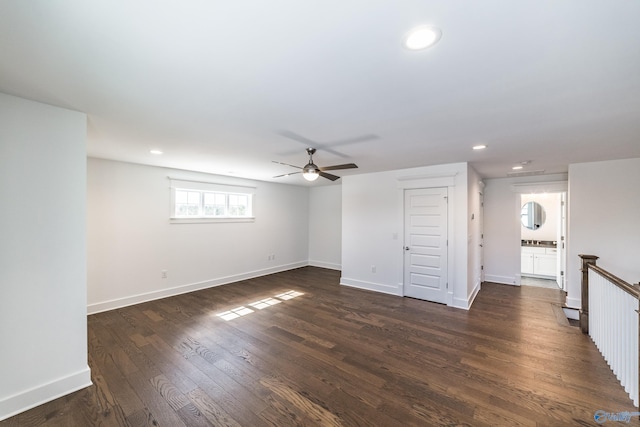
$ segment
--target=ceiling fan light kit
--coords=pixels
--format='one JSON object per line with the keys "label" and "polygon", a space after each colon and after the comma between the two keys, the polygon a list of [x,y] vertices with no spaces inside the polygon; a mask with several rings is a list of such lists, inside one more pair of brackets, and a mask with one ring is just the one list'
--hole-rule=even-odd
{"label": "ceiling fan light kit", "polygon": [[317,151],[313,148],[307,148],[307,152],[309,156],[309,162],[303,169],[303,177],[308,181],[315,181],[319,176],[319,171],[317,167],[313,162],[312,156]]}
{"label": "ceiling fan light kit", "polygon": [[315,170],[315,165],[311,164],[308,164],[303,170],[303,177],[308,181],[315,181],[319,176],[319,172],[316,168]]}

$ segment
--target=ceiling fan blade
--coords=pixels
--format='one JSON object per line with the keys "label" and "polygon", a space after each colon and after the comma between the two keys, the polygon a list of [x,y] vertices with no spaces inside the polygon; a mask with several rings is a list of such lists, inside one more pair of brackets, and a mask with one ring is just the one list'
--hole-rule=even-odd
{"label": "ceiling fan blade", "polygon": [[301,167],[289,164],[276,161],[271,161],[274,163],[275,163],[288,166],[293,167],[299,169],[304,169]]}
{"label": "ceiling fan blade", "polygon": [[302,172],[292,172],[290,173],[284,174],[272,177],[275,178],[277,178],[284,177],[295,174],[298,174]]}
{"label": "ceiling fan blade", "polygon": [[369,140],[373,140],[381,138],[378,135],[374,134],[366,134],[357,137],[349,138],[332,142],[329,146],[335,147],[350,144],[369,141]]}
{"label": "ceiling fan blade", "polygon": [[320,171],[319,174],[320,176],[330,180],[333,181],[334,181],[341,178],[340,177],[335,175],[330,174]]}
{"label": "ceiling fan blade", "polygon": [[332,165],[334,166],[320,167],[319,170],[321,171],[336,170],[343,169],[347,169],[358,168],[357,164],[352,163],[348,163],[350,164]]}
{"label": "ceiling fan blade", "polygon": [[304,144],[310,147],[317,145],[317,143],[316,142],[295,133],[287,130],[282,130],[278,132],[278,133],[283,136],[293,140]]}

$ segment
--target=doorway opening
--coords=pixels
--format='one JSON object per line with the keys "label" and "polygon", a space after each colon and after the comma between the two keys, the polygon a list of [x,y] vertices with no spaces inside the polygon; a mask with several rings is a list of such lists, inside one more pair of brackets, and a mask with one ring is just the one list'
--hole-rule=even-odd
{"label": "doorway opening", "polygon": [[565,277],[567,216],[566,215],[566,192],[558,192],[556,193],[543,193],[521,194],[520,200],[521,258],[521,285],[534,286],[566,290],[566,284]]}

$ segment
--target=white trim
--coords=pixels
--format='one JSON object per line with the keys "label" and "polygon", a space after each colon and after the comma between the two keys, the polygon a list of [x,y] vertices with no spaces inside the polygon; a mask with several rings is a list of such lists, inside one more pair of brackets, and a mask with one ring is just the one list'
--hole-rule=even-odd
{"label": "white trim", "polygon": [[444,172],[442,173],[425,174],[419,175],[408,175],[399,177],[396,179],[400,181],[419,180],[430,180],[442,178],[453,178],[457,176],[458,172]]}
{"label": "white trim", "polygon": [[579,317],[579,310],[574,308],[566,307],[562,307],[563,311],[568,319],[576,320],[580,320]]}
{"label": "white trim", "polygon": [[188,284],[166,289],[131,296],[92,304],[88,305],[87,310],[88,314],[94,314],[132,305],[182,294],[249,279],[280,272],[302,267],[309,265],[307,260],[298,262],[260,270],[218,278],[196,283]]}
{"label": "white trim", "polygon": [[340,282],[341,285],[367,290],[380,292],[397,296],[402,296],[401,289],[397,286],[390,285],[378,283],[363,281],[341,277]]}
{"label": "white trim", "polygon": [[567,308],[575,310],[580,310],[581,308],[581,298],[574,298],[567,296],[565,304],[566,308]]}
{"label": "white trim", "polygon": [[445,187],[455,187],[455,178],[457,173],[453,174],[412,176],[398,177],[397,180],[397,187],[404,190],[409,189],[434,188]]}
{"label": "white trim", "polygon": [[516,277],[512,276],[508,276],[494,275],[485,273],[485,282],[489,282],[501,284],[512,285],[516,285]]}
{"label": "white trim", "polygon": [[87,366],[83,370],[23,391],[0,400],[0,421],[11,417],[40,405],[90,386],[92,385],[90,368]]}
{"label": "white trim", "polygon": [[214,217],[216,218],[207,217],[183,218],[169,217],[169,223],[174,224],[192,224],[215,223],[248,223],[255,222],[255,217]]}
{"label": "white trim", "polygon": [[341,264],[333,263],[326,262],[317,260],[309,260],[309,264],[307,265],[311,266],[329,269],[334,270],[341,271],[342,267]]}
{"label": "white trim", "polygon": [[470,309],[477,296],[481,289],[481,283],[477,283],[477,284],[472,291],[470,296],[468,298],[468,309]]}
{"label": "white trim", "polygon": [[481,288],[480,283],[476,283],[476,285],[469,296],[466,299],[462,298],[456,298],[454,297],[451,305],[456,308],[460,309],[469,310],[471,307],[475,299]]}
{"label": "white trim", "polygon": [[[255,191],[257,187],[255,186],[243,185],[224,183],[212,181],[200,180],[187,179],[168,176],[166,177],[172,181],[170,185],[174,186],[174,183],[187,185],[194,184],[207,184],[207,186],[202,188],[202,189],[207,190],[213,188],[210,186],[232,187],[239,188],[254,190]],[[222,189],[222,191],[229,192],[228,190]],[[201,188],[193,188],[196,189],[201,189]]]}
{"label": "white trim", "polygon": [[568,191],[568,181],[550,181],[548,182],[542,182],[520,183],[511,184],[511,190],[515,193],[559,193]]}

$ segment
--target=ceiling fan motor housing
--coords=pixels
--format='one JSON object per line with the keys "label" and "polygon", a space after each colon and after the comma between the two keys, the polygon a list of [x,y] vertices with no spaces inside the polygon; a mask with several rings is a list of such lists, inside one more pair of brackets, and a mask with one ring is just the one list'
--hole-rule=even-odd
{"label": "ceiling fan motor housing", "polygon": [[317,174],[319,173],[319,169],[313,162],[309,162],[303,169],[303,173],[308,173]]}

